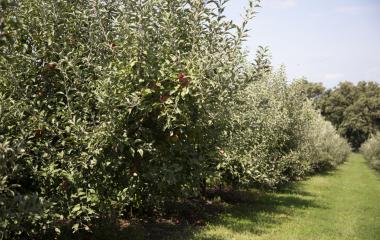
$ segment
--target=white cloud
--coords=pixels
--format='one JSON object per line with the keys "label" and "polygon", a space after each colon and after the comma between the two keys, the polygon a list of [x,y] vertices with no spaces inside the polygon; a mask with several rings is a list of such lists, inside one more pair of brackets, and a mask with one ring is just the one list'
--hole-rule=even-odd
{"label": "white cloud", "polygon": [[274,8],[278,8],[285,9],[295,7],[297,4],[297,0],[267,0],[269,6]]}

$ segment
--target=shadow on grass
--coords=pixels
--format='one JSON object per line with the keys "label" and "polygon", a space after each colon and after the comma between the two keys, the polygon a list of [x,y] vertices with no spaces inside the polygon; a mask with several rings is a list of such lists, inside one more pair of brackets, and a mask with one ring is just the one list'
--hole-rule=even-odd
{"label": "shadow on grass", "polygon": [[66,235],[61,236],[60,240],[70,240],[74,239],[83,240],[131,240],[157,240],[166,239],[169,237],[172,239],[190,239],[194,235],[195,231],[205,225],[205,220],[211,219],[225,210],[225,204],[220,201],[214,201],[202,199],[192,199],[180,203],[176,202],[171,203],[166,206],[165,214],[159,213],[150,213],[145,215],[138,219],[120,220],[111,222],[104,219],[97,222],[93,227],[93,233],[72,234],[68,230]]}
{"label": "shadow on grass", "polygon": [[[226,214],[220,216],[215,220],[209,223],[214,227],[221,227],[226,228],[230,231],[238,233],[249,233],[253,235],[261,235],[267,232],[272,228],[279,224],[291,219],[296,209],[318,208],[322,208],[324,207],[315,203],[313,194],[302,190],[295,185],[289,185],[275,192],[269,193],[253,192],[255,191],[246,192],[245,201],[231,204],[226,210]],[[203,237],[202,239],[214,240],[219,239],[212,236],[208,237]]]}
{"label": "shadow on grass", "polygon": [[170,223],[148,223],[144,224],[132,224],[128,227],[115,229],[112,225],[111,228],[102,229],[98,229],[94,234],[92,239],[95,240],[132,240],[158,240],[165,239],[169,236],[173,239],[189,239],[193,236],[194,230],[190,226],[182,225],[177,225]]}
{"label": "shadow on grass", "polygon": [[[186,239],[190,239],[194,232],[194,228],[186,225],[178,225],[171,223],[132,223],[127,226],[122,224],[116,224],[105,222],[104,221],[101,225],[96,227],[91,233],[87,233],[73,234],[68,231],[60,236],[59,240],[154,240],[167,239],[165,238],[169,236],[174,239],[178,239],[182,238]],[[50,239],[49,237],[44,239]]]}
{"label": "shadow on grass", "polygon": [[329,176],[336,175],[337,171],[337,169],[330,169],[328,170],[323,171],[319,172],[318,172],[315,174],[310,177],[319,176]]}
{"label": "shadow on grass", "polygon": [[[187,214],[192,211],[206,213],[201,216],[212,227],[222,227],[236,233],[249,233],[253,235],[261,235],[267,232],[272,228],[287,221],[293,217],[296,210],[312,208],[325,208],[314,202],[315,195],[302,189],[303,182],[299,182],[286,185],[277,190],[272,192],[256,190],[242,191],[232,191],[214,192],[211,195],[213,201],[204,201],[209,204],[194,204],[189,207],[187,212],[179,211],[172,220],[165,220],[161,222],[156,220],[143,223],[131,223],[126,226],[117,226],[110,224],[105,224],[93,232],[92,237],[80,239],[103,240],[109,239],[118,240],[125,240],[129,239],[140,240],[150,240],[179,239],[186,240],[195,239],[195,234],[201,230],[204,223],[197,220],[199,215],[195,213],[195,218],[190,221],[186,220],[189,216],[179,220],[181,214]],[[201,240],[221,240],[226,238],[215,236],[202,236]],[[219,210],[215,210],[215,204],[217,204]],[[186,205],[180,207],[186,209]]]}

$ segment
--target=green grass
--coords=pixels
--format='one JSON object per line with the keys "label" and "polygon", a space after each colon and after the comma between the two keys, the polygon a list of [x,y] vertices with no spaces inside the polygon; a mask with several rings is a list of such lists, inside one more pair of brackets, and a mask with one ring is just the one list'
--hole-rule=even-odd
{"label": "green grass", "polygon": [[235,204],[230,204],[224,214],[209,222],[207,227],[192,230],[188,237],[181,239],[222,240],[315,240],[332,240],[336,239],[359,240],[375,240],[380,239],[380,175],[369,168],[361,155],[357,154],[352,154],[347,162],[334,171],[313,177],[306,181],[294,184],[276,193],[263,193],[252,191],[247,194],[245,201]]}

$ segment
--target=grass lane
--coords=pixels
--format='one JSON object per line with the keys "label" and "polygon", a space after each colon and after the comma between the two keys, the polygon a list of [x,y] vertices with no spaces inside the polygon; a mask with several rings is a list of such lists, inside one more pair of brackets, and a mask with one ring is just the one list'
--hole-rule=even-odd
{"label": "grass lane", "polygon": [[215,220],[210,222],[207,227],[193,231],[187,239],[218,240],[315,240],[332,240],[336,239],[359,240],[380,240],[380,175],[368,167],[362,156],[358,154],[352,154],[347,162],[334,171],[313,177],[306,181],[295,184],[277,193],[262,193],[253,191],[246,194],[244,202],[229,205],[226,212]]}

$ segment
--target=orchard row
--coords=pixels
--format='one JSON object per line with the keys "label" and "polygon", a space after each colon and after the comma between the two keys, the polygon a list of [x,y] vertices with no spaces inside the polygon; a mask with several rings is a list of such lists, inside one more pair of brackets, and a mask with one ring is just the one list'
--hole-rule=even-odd
{"label": "orchard row", "polygon": [[209,186],[226,186],[235,188],[250,187],[272,187],[301,178],[319,170],[335,166],[344,161],[350,149],[347,143],[338,136],[333,126],[327,122],[315,111],[298,82],[288,85],[283,70],[273,70],[266,49],[260,47],[255,63],[249,63],[242,45],[248,35],[247,25],[255,15],[258,2],[251,0],[241,25],[237,25],[222,16],[226,0],[107,0],[68,1],[64,0],[0,0],[0,239],[34,239],[42,233],[59,235],[63,228],[68,226],[74,231],[90,231],[97,219],[127,217],[130,213],[152,209],[159,210],[166,203],[201,196]]}

